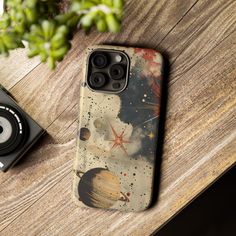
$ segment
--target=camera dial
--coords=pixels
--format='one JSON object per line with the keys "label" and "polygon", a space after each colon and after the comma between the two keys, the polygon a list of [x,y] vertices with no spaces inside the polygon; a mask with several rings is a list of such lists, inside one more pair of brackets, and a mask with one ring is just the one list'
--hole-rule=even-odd
{"label": "camera dial", "polygon": [[7,105],[1,104],[0,105],[0,156],[6,155],[12,152],[18,147],[22,144],[24,143],[26,135],[27,130],[26,123],[19,111],[12,107]]}

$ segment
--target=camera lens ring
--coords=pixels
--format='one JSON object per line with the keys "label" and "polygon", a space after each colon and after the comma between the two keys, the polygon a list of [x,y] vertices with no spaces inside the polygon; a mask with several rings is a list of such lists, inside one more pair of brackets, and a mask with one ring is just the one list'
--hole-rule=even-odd
{"label": "camera lens ring", "polygon": [[99,72],[96,72],[92,74],[91,75],[89,79],[89,85],[94,89],[99,89],[103,87],[106,83],[107,82],[106,78],[104,74]]}
{"label": "camera lens ring", "polygon": [[109,74],[112,79],[114,80],[118,80],[123,79],[125,75],[125,71],[122,65],[120,64],[115,64],[111,66],[109,70]]}
{"label": "camera lens ring", "polygon": [[93,55],[91,60],[94,67],[100,69],[101,69],[107,66],[108,62],[108,60],[107,56],[103,53],[97,53]]}
{"label": "camera lens ring", "polygon": [[[3,156],[8,154],[14,151],[22,145],[24,144],[27,136],[27,124],[25,120],[19,111],[15,108],[11,106],[3,104],[0,104],[0,124],[1,122],[2,131],[0,135],[0,156]],[[10,125],[12,127],[9,129]],[[4,129],[8,129],[7,131]],[[3,127],[6,126],[8,127]],[[10,134],[9,132],[10,129]]]}

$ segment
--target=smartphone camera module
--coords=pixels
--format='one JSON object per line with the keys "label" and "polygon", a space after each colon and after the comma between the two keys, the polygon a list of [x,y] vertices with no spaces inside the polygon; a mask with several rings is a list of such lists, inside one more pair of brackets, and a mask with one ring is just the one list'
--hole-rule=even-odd
{"label": "smartphone camera module", "polygon": [[122,51],[110,50],[97,49],[91,53],[88,59],[87,76],[87,84],[91,90],[99,92],[118,93],[124,90],[128,83],[129,73],[129,59],[127,55]]}
{"label": "smartphone camera module", "polygon": [[19,107],[15,101],[11,98],[6,90],[0,87],[0,101],[1,99],[0,108],[0,170],[5,172],[14,165],[37,140],[44,134],[44,130],[27,114]]}

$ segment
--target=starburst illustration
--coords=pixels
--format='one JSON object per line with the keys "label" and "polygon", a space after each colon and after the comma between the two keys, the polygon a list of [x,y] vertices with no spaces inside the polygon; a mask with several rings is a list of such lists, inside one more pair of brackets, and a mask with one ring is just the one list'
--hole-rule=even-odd
{"label": "starburst illustration", "polygon": [[144,122],[142,123],[144,124],[149,122],[153,120],[158,118],[159,117],[160,109],[160,105],[157,103],[144,102],[144,105],[142,107],[138,107],[138,109],[143,110],[149,110],[153,111],[153,117],[152,117]]}
{"label": "starburst illustration", "polygon": [[[144,124],[149,122],[158,118],[160,114],[160,102],[154,102],[156,103],[148,102],[145,100],[147,99],[143,99],[143,106],[139,106],[138,109],[143,110],[149,110],[153,111],[153,117],[152,117],[144,122],[142,123]],[[157,99],[160,99],[160,85],[156,83],[157,78],[154,77],[154,75],[152,76],[152,80],[151,87],[152,91]],[[144,94],[144,97],[147,97],[147,94]],[[158,79],[160,79],[159,77]]]}
{"label": "starburst illustration", "polygon": [[150,140],[153,140],[155,138],[155,134],[151,131],[147,136],[148,136]]}
{"label": "starburst illustration", "polygon": [[128,156],[128,154],[124,146],[124,144],[131,143],[130,141],[124,139],[125,133],[125,128],[119,136],[118,133],[117,133],[112,125],[110,125],[113,133],[115,137],[114,138],[113,140],[108,140],[114,143],[113,144],[113,145],[111,149],[113,149],[117,147],[119,147],[124,151],[127,156]]}

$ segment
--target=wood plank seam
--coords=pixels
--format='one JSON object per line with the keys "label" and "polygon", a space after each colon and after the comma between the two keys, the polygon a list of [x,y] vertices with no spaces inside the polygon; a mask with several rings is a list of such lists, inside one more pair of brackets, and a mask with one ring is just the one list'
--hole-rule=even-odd
{"label": "wood plank seam", "polygon": [[[206,54],[205,55],[203,58],[201,58],[201,60],[204,59],[205,56],[206,56],[219,45],[226,39],[235,32],[236,28],[233,32],[231,32],[227,35],[217,44]],[[187,47],[183,48],[183,50],[179,53],[171,64],[171,66],[173,66],[186,49],[186,48]],[[230,2],[228,2],[228,3],[225,10],[227,10],[227,8],[231,7],[232,2],[234,5],[235,3],[235,1],[234,0]],[[187,42],[190,42],[192,38],[196,38],[196,36],[194,33],[189,39]],[[223,12],[222,10],[221,14]],[[196,19],[197,21],[197,18]]]}
{"label": "wood plank seam", "polygon": [[[2,232],[6,229],[16,220],[30,208],[37,202],[42,198],[39,198],[37,199],[30,204],[29,206],[25,208],[25,210],[21,212],[22,213],[18,215],[1,230],[0,231],[1,232]],[[53,185],[44,193],[43,193],[41,197],[45,196],[46,194],[62,180],[71,173],[71,170],[69,171],[68,172],[64,174],[64,176],[60,178],[60,180]]]}
{"label": "wood plank seam", "polygon": [[25,78],[33,71],[40,65],[43,63],[40,63],[38,64],[33,68],[25,75],[18,81],[12,86],[8,89],[9,91],[13,89],[15,88],[13,87],[16,87],[23,79],[24,81],[24,77]]}
{"label": "wood plank seam", "polygon": [[[224,38],[216,45],[210,50],[202,57],[197,60],[190,68],[189,66],[189,69],[183,72],[184,73],[180,75],[176,78],[171,80],[169,84],[169,87],[176,83],[178,80],[179,79],[180,79],[182,75],[188,72],[192,69],[199,63],[204,59],[212,52],[216,49],[228,38],[233,34],[236,32],[236,29]],[[173,62],[172,66],[176,63],[177,59]],[[182,54],[182,53],[177,57],[180,58]]]}
{"label": "wood plank seam", "polygon": [[234,165],[228,167],[228,169],[227,169],[220,175],[208,186],[201,191],[196,196],[192,198],[192,200],[187,203],[189,204],[187,204],[183,207],[178,210],[180,211],[178,211],[171,217],[162,225],[160,226],[149,235],[154,236],[156,236],[157,232],[161,229],[166,225],[174,218],[183,210],[186,208],[193,202],[202,194],[204,194],[204,192],[208,189],[216,182],[226,173],[231,170],[235,165],[236,167],[236,163],[232,164]]}
{"label": "wood plank seam", "polygon": [[195,6],[199,1],[200,0],[196,0],[192,5],[184,14],[178,22],[173,26],[162,40],[158,43],[157,48],[161,45],[166,38],[177,26],[189,13]]}

